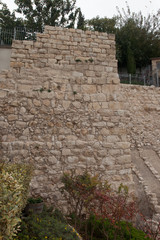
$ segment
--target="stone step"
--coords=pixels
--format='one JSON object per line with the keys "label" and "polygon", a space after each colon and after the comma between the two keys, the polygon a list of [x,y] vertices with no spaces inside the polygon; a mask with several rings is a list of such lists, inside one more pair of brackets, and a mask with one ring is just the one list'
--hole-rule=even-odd
{"label": "stone step", "polygon": [[151,191],[153,190],[149,187],[151,186],[148,186],[145,180],[138,169],[137,168],[133,163],[133,169],[132,167],[133,172],[137,177],[139,179],[139,183],[142,184],[144,191],[151,207],[154,213],[154,215],[156,214],[160,214],[160,211],[159,198],[158,198],[156,193]]}

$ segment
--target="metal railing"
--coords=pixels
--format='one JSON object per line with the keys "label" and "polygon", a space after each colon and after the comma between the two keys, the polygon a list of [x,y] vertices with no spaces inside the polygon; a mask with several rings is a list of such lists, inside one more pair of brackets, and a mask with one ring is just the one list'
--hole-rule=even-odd
{"label": "metal railing", "polygon": [[29,29],[25,27],[16,27],[12,29],[8,29],[2,28],[0,26],[0,45],[12,45],[12,41],[15,40],[32,40],[36,41],[36,33],[41,32],[43,32],[43,30],[41,31],[33,29]]}
{"label": "metal railing", "polygon": [[158,70],[152,71],[151,70],[150,74],[131,74],[123,73],[119,73],[120,82],[125,84],[142,85],[147,86],[156,85],[154,86],[159,87],[160,85],[160,70],[156,69]]}

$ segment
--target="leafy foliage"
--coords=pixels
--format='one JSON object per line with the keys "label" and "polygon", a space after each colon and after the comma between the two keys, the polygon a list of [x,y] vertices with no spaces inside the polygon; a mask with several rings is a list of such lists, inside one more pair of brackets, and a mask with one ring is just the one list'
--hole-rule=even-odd
{"label": "leafy foliage", "polygon": [[43,201],[43,199],[39,197],[40,198],[34,198],[30,197],[32,198],[28,198],[27,202],[33,204],[38,203],[42,203]]}
{"label": "leafy foliage", "polygon": [[18,18],[16,18],[14,10],[12,13],[11,13],[6,4],[1,2],[0,0],[0,26],[3,30],[3,28],[10,29],[12,29],[17,26],[22,26],[24,25],[23,20],[24,19]]}
{"label": "leafy foliage", "polygon": [[45,208],[43,212],[40,214],[32,214],[22,220],[21,224],[21,228],[20,231],[15,239],[18,240],[36,240],[40,240],[44,239],[53,240],[53,239],[58,240],[62,239],[69,240],[76,240],[80,239],[78,234],[73,228],[68,225],[59,210],[54,210],[56,211],[52,212],[52,209],[49,209]]}
{"label": "leafy foliage", "polygon": [[15,4],[16,3],[18,7],[16,11],[24,15],[26,20],[26,26],[29,28],[38,29],[40,32],[44,25],[58,26],[61,26],[70,28],[74,28],[78,21],[78,27],[82,27],[83,25],[84,18],[82,14],[80,8],[75,7],[76,1],[77,0],[15,0]]}
{"label": "leafy foliage", "polygon": [[[65,173],[62,177],[62,183],[65,185],[60,190],[63,195],[67,201],[67,206],[68,212],[69,214],[74,213],[76,217],[78,217],[83,218],[84,214],[86,215],[88,210],[89,210],[91,204],[94,197],[94,193],[96,189],[100,189],[102,186],[101,182],[99,181],[98,176],[95,176],[91,177],[90,173],[85,172],[81,175],[77,175],[73,170],[70,175],[70,173]],[[109,187],[106,182],[107,189]]]}
{"label": "leafy foliage", "polygon": [[96,239],[117,239],[117,234],[123,233],[122,229],[122,220],[129,221],[133,220],[137,211],[135,202],[129,198],[128,191],[127,187],[121,184],[117,192],[113,191],[108,183],[109,182],[102,183],[98,177],[99,176],[91,176],[89,173],[85,172],[80,175],[76,175],[73,171],[71,174],[65,173],[62,178],[62,182],[64,183],[64,187],[61,188],[61,192],[67,201],[68,213],[71,218],[71,222],[82,234],[86,239],[94,239],[95,233],[96,235],[95,229],[99,229],[100,235],[98,236],[103,236]]}
{"label": "leafy foliage", "polygon": [[136,67],[135,58],[133,52],[129,46],[128,45],[127,52],[127,69],[128,73],[133,74],[137,73],[136,72]]}
{"label": "leafy foliage", "polygon": [[119,62],[120,66],[127,66],[128,60],[128,49],[133,52],[132,53],[132,57],[133,56],[135,60],[136,66],[140,68],[150,63],[150,58],[160,56],[160,46],[159,42],[160,38],[160,31],[159,24],[160,16],[160,12],[157,12],[157,16],[149,14],[148,17],[144,17],[141,12],[137,13],[131,12],[131,11],[128,5],[127,4],[127,8],[126,12],[123,8],[122,14],[118,9],[119,13],[117,20],[117,23],[116,40],[118,48],[121,53],[120,54],[121,58],[119,58]]}
{"label": "leafy foliage", "polygon": [[[140,226],[143,231],[136,229],[132,224],[135,220],[136,214],[139,213],[136,207],[135,201],[130,199],[128,193],[128,188],[121,183],[117,191],[113,191],[110,185],[106,182],[103,183],[97,176],[91,176],[87,171],[77,175],[76,172],[66,173],[62,176],[62,181],[64,185],[60,190],[67,201],[67,207],[68,213],[66,218],[57,208],[54,212],[52,208],[45,207],[42,213],[36,214],[32,212],[26,217],[22,217],[20,228],[18,234],[16,231],[16,227],[20,220],[19,216],[27,200],[28,186],[30,178],[25,174],[31,173],[31,169],[25,166],[25,168],[20,165],[7,165],[1,164],[0,167],[0,184],[1,182],[0,188],[0,229],[2,229],[0,233],[0,238],[4,240],[14,239],[15,240],[43,240],[41,239],[63,240],[82,239],[76,230],[78,230],[85,240],[140,240],[147,240],[152,239],[156,240],[159,235],[160,229],[160,224],[149,221],[142,215],[140,215]],[[75,227],[76,228],[71,227],[68,222]],[[36,199],[38,202],[42,199]]]}
{"label": "leafy foliage", "polygon": [[20,220],[21,211],[25,206],[27,199],[29,184],[31,176],[32,171],[30,167],[26,165],[14,164],[0,164],[0,237],[1,237],[5,240],[12,239],[16,232],[17,225],[19,224]]}
{"label": "leafy foliage", "polygon": [[119,67],[127,67],[129,73],[135,73],[135,67],[140,68],[147,66],[150,62],[151,57],[160,57],[160,29],[159,25],[160,19],[160,10],[155,14],[149,14],[145,18],[140,11],[139,13],[132,12],[127,3],[126,7],[126,11],[124,8],[121,12],[117,7],[118,12],[117,15],[110,19],[108,18],[101,18],[97,17],[87,21],[87,27],[91,30],[110,33],[115,33],[116,37],[116,42],[117,58],[119,62]]}
{"label": "leafy foliage", "polygon": [[105,17],[106,18],[101,18],[98,16],[96,17],[86,21],[86,23],[88,27],[89,30],[92,30],[100,32],[115,33],[116,31],[116,24],[117,20],[116,17],[110,18],[112,19]]}
{"label": "leafy foliage", "polygon": [[92,240],[100,240],[104,239],[115,240],[149,240],[149,239],[144,232],[135,228],[131,223],[123,221],[120,222],[119,225],[113,226],[111,222],[107,219],[106,218],[104,222],[103,220],[97,218],[95,215],[91,215],[88,219],[87,222],[88,230],[87,235],[87,239]]}

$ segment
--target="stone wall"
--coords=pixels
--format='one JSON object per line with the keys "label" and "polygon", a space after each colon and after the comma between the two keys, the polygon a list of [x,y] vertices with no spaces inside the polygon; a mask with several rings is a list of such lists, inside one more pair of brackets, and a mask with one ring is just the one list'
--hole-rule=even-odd
{"label": "stone wall", "polygon": [[120,85],[119,91],[121,92],[125,100],[128,104],[128,116],[122,120],[126,123],[128,140],[131,144],[132,171],[135,185],[136,193],[141,211],[147,216],[151,217],[155,214],[154,218],[155,220],[160,217],[160,192],[159,188],[160,178],[160,88],[155,88],[154,86],[148,87],[128,85]]}
{"label": "stone wall", "polygon": [[11,67],[10,71],[2,71],[0,78],[0,107],[1,115],[0,120],[1,142],[1,157],[7,161],[15,162],[26,162],[34,165],[35,171],[31,190],[32,194],[40,195],[50,203],[60,202],[60,196],[57,190],[60,184],[59,179],[64,171],[72,169],[76,169],[80,171],[87,169],[93,174],[98,173],[104,179],[108,179],[114,186],[118,186],[122,182],[128,185],[131,191],[133,190],[133,182],[131,170],[131,166],[130,145],[127,139],[126,128],[124,121],[128,115],[127,104],[124,100],[123,96],[119,90],[119,80],[117,72],[117,62],[115,58],[115,46],[114,35],[109,35],[102,33],[50,27],[46,27],[44,34],[37,34],[37,42],[27,41],[15,41],[12,46]]}
{"label": "stone wall", "polygon": [[[54,79],[55,82],[63,81],[62,78],[66,78],[66,81],[71,78],[75,81],[76,79],[82,83],[97,84],[95,83],[104,84],[115,84],[119,83],[117,72],[117,62],[115,59],[115,52],[114,35],[108,35],[105,33],[92,32],[88,31],[84,32],[80,30],[48,27],[45,28],[45,33],[41,34],[37,34],[37,42],[25,41],[17,41],[12,45],[11,66],[19,71],[27,68],[28,69],[40,69],[49,76],[46,77]],[[40,84],[44,83],[43,75],[40,79],[38,76],[38,83]],[[33,86],[33,79],[28,79],[29,85],[31,80]],[[37,88],[37,82],[34,77],[35,85]]]}
{"label": "stone wall", "polygon": [[160,100],[160,89],[153,86],[148,87],[146,86],[124,85],[121,84],[119,89],[128,105],[129,113],[128,111],[128,116],[125,120],[127,126],[127,130],[128,140],[131,144],[131,149],[135,148],[139,149],[143,147],[150,147],[155,150],[160,158]]}
{"label": "stone wall", "polygon": [[[134,191],[134,183],[138,193],[138,187],[142,184],[139,192],[142,192],[142,188],[156,209],[160,210],[160,192],[158,193],[160,174],[159,160],[160,154],[160,88],[125,85],[120,84],[117,72],[117,62],[115,58],[115,43],[114,36],[103,33],[57,28],[46,26],[44,34],[37,34],[37,41],[15,41],[12,46],[11,63],[11,69],[0,73],[0,141],[0,157],[6,161],[30,163],[34,166],[35,170],[31,186],[31,194],[42,196],[48,203],[61,204],[61,197],[57,188],[61,185],[59,180],[64,171],[75,169],[80,172],[86,169],[93,174],[98,174],[104,179],[108,179],[115,188],[122,182],[129,186],[130,191]],[[151,172],[155,178],[152,177]]]}

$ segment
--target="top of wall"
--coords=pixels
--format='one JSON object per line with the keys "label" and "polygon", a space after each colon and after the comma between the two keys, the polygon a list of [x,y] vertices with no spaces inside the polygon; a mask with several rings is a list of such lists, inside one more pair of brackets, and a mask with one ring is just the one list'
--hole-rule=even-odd
{"label": "top of wall", "polygon": [[24,73],[26,79],[27,77],[27,68],[30,72],[33,69],[35,76],[35,69],[37,73],[36,78],[39,74],[39,84],[40,82],[40,76],[46,72],[48,77],[52,78],[52,81],[60,81],[59,78],[71,79],[76,82],[80,80],[81,83],[100,84],[119,84],[119,78],[117,72],[117,61],[115,58],[116,53],[115,48],[115,35],[89,31],[84,31],[76,29],[69,29],[57,27],[47,26],[46,25],[44,33],[37,33],[37,42],[31,41],[13,41],[12,47],[11,64],[11,68],[17,69],[18,73]]}
{"label": "top of wall", "polygon": [[156,58],[151,58],[151,60],[156,60],[160,61],[160,57],[154,57]]}

